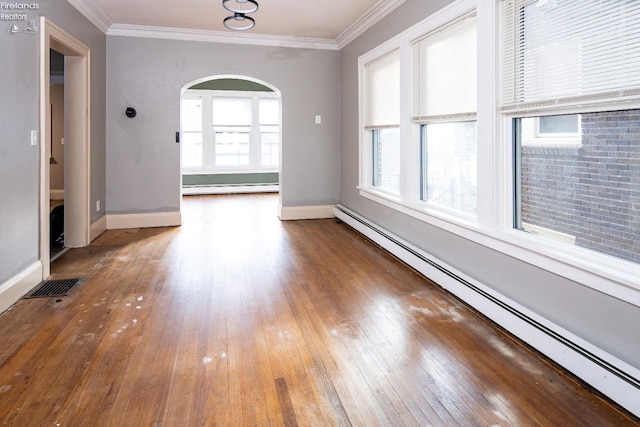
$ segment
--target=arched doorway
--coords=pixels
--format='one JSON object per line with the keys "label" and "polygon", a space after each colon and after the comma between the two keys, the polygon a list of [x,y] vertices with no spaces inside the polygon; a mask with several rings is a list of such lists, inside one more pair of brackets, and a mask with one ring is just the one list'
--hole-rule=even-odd
{"label": "arched doorway", "polygon": [[282,103],[281,92],[271,84],[248,76],[232,75],[218,75],[200,78],[187,84],[181,90],[181,181],[182,194],[213,194],[279,192],[281,155]]}

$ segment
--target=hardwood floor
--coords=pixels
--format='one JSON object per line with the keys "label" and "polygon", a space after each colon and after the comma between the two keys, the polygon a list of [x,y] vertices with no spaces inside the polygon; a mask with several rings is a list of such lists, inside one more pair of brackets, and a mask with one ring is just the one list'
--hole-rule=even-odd
{"label": "hardwood floor", "polygon": [[638,425],[636,420],[582,386],[458,301],[347,227],[332,220],[280,222],[276,216],[277,200],[275,195],[185,197],[183,227],[112,231],[105,233],[88,248],[70,250],[52,265],[52,278],[84,277],[83,282],[66,297],[22,300],[0,317],[0,425],[16,426],[325,426],[427,425],[442,426],[613,426]]}

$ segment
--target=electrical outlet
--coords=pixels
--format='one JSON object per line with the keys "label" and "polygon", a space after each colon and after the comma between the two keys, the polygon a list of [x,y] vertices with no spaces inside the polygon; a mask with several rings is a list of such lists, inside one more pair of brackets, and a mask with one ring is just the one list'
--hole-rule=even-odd
{"label": "electrical outlet", "polygon": [[96,203],[96,212],[99,212],[100,210],[101,205],[101,201],[99,199]]}
{"label": "electrical outlet", "polygon": [[315,124],[321,124],[321,115],[316,115],[315,118]]}

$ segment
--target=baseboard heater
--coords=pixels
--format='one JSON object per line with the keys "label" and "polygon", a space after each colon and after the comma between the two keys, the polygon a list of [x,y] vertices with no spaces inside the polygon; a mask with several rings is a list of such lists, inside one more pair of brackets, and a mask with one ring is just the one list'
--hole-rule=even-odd
{"label": "baseboard heater", "polygon": [[526,309],[508,298],[473,280],[437,259],[342,205],[337,205],[335,209],[336,217],[462,300],[526,343],[539,351],[635,415],[640,417],[640,371],[545,319]]}
{"label": "baseboard heater", "polygon": [[182,188],[182,194],[188,195],[221,194],[246,193],[258,193],[279,192],[279,184],[267,183],[250,183],[248,184],[217,184],[195,185],[184,185]]}

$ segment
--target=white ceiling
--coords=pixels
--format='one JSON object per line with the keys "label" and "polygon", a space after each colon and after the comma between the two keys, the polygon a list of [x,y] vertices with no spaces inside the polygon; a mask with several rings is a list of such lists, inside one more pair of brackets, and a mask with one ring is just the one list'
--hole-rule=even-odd
{"label": "white ceiling", "polygon": [[[392,11],[406,0],[259,0],[259,10],[251,15],[256,21],[256,27],[246,32],[231,31],[225,28],[222,22],[224,18],[233,14],[222,7],[222,0],[67,0],[107,34],[128,35],[139,30],[153,31],[166,30],[175,33],[180,31],[201,34],[209,33],[229,37],[240,34],[248,40],[263,36],[280,39],[284,38],[299,41],[319,41],[339,43],[341,39],[349,38],[353,34],[359,34]],[[130,34],[120,34],[126,30]]]}

